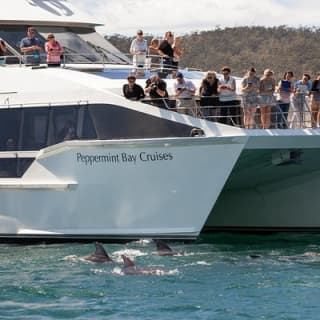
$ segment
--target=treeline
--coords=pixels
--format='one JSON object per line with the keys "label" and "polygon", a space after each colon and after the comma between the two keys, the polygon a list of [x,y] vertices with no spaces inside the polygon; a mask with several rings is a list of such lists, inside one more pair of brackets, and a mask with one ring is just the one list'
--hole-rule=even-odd
{"label": "treeline", "polygon": [[[186,35],[182,37],[182,47],[185,48],[185,53],[181,60],[180,65],[183,67],[189,67],[198,68],[204,70],[214,70],[219,71],[223,65],[227,65],[231,67],[233,76],[243,76],[246,70],[250,66],[255,66],[260,76],[267,67],[274,70],[276,77],[280,78],[284,72],[289,70],[293,71],[297,78],[300,78],[303,72],[308,72],[314,78],[315,74],[320,71],[320,28],[308,28],[304,27],[296,28],[290,28],[286,26],[270,27],[248,27],[218,28],[214,30],[197,32]],[[105,37],[123,52],[128,53],[132,37],[128,37],[117,34]],[[147,37],[149,44],[152,36]]]}

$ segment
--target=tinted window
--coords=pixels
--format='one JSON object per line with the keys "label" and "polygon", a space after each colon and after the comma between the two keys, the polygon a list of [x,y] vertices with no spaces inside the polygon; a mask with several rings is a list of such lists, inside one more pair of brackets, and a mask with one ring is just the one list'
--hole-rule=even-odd
{"label": "tinted window", "polygon": [[168,137],[187,137],[191,135],[191,131],[193,127],[183,124],[149,115],[144,113],[114,105],[90,105],[89,110],[92,117],[93,123],[98,135],[98,139],[122,139]]}
{"label": "tinted window", "polygon": [[66,140],[77,139],[77,130],[76,132],[77,124],[77,108],[73,107],[54,107],[53,110],[53,135],[54,139],[50,141],[54,141],[54,143],[58,143]]}
{"label": "tinted window", "polygon": [[84,139],[96,139],[97,137],[96,131],[94,127],[90,112],[89,113],[88,107],[85,107],[84,114],[83,125],[81,138]]}
{"label": "tinted window", "polygon": [[19,137],[19,132],[21,113],[21,109],[0,109],[0,151],[11,150],[17,150],[17,148]]}
{"label": "tinted window", "polygon": [[29,158],[8,158],[4,159],[0,159],[0,178],[6,178],[21,177],[29,167],[34,160]]}
{"label": "tinted window", "polygon": [[47,137],[48,119],[48,108],[30,108],[28,109],[24,109],[23,114],[23,122],[22,139],[22,143],[21,150],[38,150],[46,146]]}

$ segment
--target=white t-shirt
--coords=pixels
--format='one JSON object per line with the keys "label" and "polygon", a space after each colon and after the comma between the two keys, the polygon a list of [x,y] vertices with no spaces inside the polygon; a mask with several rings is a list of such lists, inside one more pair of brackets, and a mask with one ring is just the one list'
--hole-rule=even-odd
{"label": "white t-shirt", "polygon": [[[185,80],[181,83],[175,82],[174,85],[175,92],[178,93],[181,89],[185,88],[189,90],[194,90],[195,92],[196,88],[195,85],[190,81]],[[183,91],[179,97],[177,98],[192,98],[193,94],[192,94],[188,91]]]}
{"label": "white t-shirt", "polygon": [[[224,89],[220,87],[220,91],[219,100],[222,101],[231,101],[236,100],[236,95],[234,91],[230,91],[229,89]],[[234,78],[233,77],[229,77],[227,80],[223,77],[219,79],[220,83],[220,85],[230,88],[234,88],[236,87],[236,83]]]}

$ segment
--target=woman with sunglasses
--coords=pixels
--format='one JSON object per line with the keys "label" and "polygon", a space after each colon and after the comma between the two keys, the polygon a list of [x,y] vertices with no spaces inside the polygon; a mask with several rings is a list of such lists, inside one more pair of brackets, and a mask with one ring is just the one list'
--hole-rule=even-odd
{"label": "woman with sunglasses", "polygon": [[145,96],[144,90],[143,89],[140,85],[136,84],[136,77],[133,75],[129,75],[127,78],[128,83],[123,85],[123,94],[127,99],[137,101],[144,98]]}
{"label": "woman with sunglasses", "polygon": [[212,121],[217,121],[217,117],[219,116],[219,110],[216,106],[220,105],[219,104],[218,91],[219,81],[216,76],[216,71],[208,71],[205,78],[202,81],[199,89],[200,101],[200,109],[202,116]]}
{"label": "woman with sunglasses", "polygon": [[59,43],[59,42],[55,40],[55,38],[54,34],[50,33],[47,37],[47,41],[45,45],[45,50],[47,54],[47,61],[48,67],[59,67],[61,64],[61,55],[64,53],[63,49]]}

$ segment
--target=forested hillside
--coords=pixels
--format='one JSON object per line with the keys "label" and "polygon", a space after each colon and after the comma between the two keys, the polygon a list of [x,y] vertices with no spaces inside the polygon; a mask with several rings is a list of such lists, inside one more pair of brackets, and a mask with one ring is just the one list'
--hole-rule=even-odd
{"label": "forested hillside", "polygon": [[[261,74],[265,68],[270,68],[275,71],[276,77],[279,78],[286,70],[292,70],[296,76],[296,78],[300,78],[302,72],[308,72],[314,77],[317,72],[320,71],[320,28],[289,28],[284,26],[270,28],[260,27],[250,27],[220,28],[210,31],[197,32],[183,36],[182,47],[185,47],[185,54],[182,59],[180,65],[197,68],[205,70],[212,69],[218,71],[223,65],[227,65],[231,67],[233,75],[242,76],[247,68],[252,65],[258,70],[258,74]],[[119,35],[105,37],[122,51],[128,53],[132,37],[127,37]],[[150,44],[151,36],[147,38]]]}

